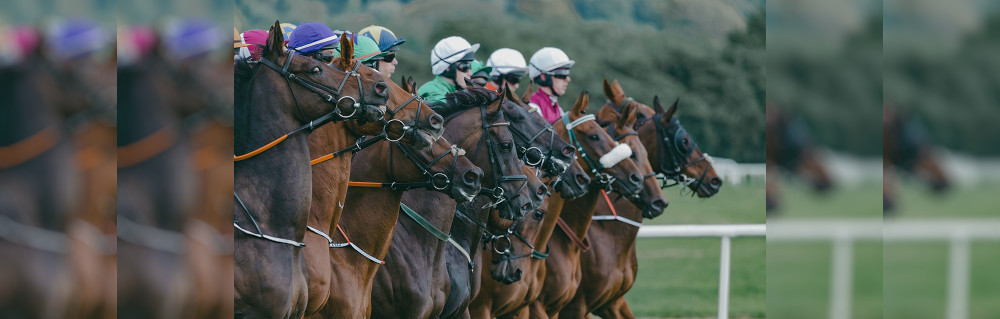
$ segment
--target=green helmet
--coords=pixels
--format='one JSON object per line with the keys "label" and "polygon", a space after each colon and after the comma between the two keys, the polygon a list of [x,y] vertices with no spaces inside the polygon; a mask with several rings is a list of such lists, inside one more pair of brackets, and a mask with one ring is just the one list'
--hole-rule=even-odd
{"label": "green helmet", "polygon": [[[366,36],[358,36],[355,34],[348,34],[349,38],[353,38],[354,44],[354,48],[353,59],[358,59],[362,62],[366,62],[375,59],[380,58],[385,54],[379,50],[378,44],[372,39]],[[335,58],[341,56],[340,47],[338,46],[334,54]]]}
{"label": "green helmet", "polygon": [[475,60],[470,63],[470,68],[472,77],[478,77],[489,78],[489,74],[493,68],[485,65],[485,64],[478,60]]}

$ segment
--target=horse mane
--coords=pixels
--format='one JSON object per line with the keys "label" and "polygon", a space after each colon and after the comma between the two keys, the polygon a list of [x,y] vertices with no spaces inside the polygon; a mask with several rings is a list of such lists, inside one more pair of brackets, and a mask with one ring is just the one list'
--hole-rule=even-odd
{"label": "horse mane", "polygon": [[446,118],[457,114],[472,107],[477,107],[494,101],[499,97],[495,91],[480,87],[468,87],[470,88],[449,93],[446,94],[443,102],[434,103],[431,105],[437,113]]}

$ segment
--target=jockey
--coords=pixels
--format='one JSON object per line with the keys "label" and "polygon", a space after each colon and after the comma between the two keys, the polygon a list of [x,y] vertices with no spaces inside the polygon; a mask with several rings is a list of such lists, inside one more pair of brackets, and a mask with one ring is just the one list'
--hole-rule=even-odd
{"label": "jockey", "polygon": [[[470,65],[471,73],[470,77],[473,82],[480,86],[486,87],[489,83],[489,75],[492,70],[492,67],[484,65],[483,63],[475,59]],[[498,90],[495,88],[489,88],[492,90]]]}
{"label": "jockey", "polygon": [[263,53],[264,47],[266,47],[266,43],[268,35],[268,32],[263,30],[248,30],[241,34],[244,42],[248,45],[246,55],[244,56],[241,50],[241,56],[245,58],[249,62],[253,63],[259,61],[259,60]]}
{"label": "jockey", "polygon": [[[347,33],[347,37],[354,42],[354,49],[352,59],[357,59],[365,65],[374,69],[378,70],[379,62],[382,58],[384,54],[379,49],[379,47],[375,40],[365,36],[359,36],[356,34]],[[335,50],[334,57],[341,57],[339,44]]]}
{"label": "jockey", "polygon": [[474,55],[480,46],[479,44],[470,45],[468,41],[458,36],[453,36],[441,40],[436,44],[431,53],[431,59],[432,73],[437,76],[432,80],[419,88],[418,93],[422,98],[429,102],[444,101],[445,94],[466,88],[465,80],[471,78],[471,63],[474,59]]}
{"label": "jockey", "polygon": [[377,42],[379,50],[385,53],[382,58],[382,61],[378,63],[378,71],[383,74],[386,78],[390,78],[395,71],[397,64],[396,55],[400,45],[407,40],[397,38],[393,32],[385,27],[372,25],[358,31],[358,34],[369,37]]}
{"label": "jockey", "polygon": [[299,55],[308,56],[327,64],[331,63],[334,58],[335,50],[338,49],[339,38],[327,25],[320,23],[303,23],[296,27],[289,37],[287,45]]}
{"label": "jockey", "polygon": [[487,87],[497,91],[506,84],[513,90],[517,90],[521,79],[527,72],[527,64],[522,54],[515,50],[508,48],[504,48],[496,50],[492,53],[485,64],[494,68],[490,74],[491,80]]}
{"label": "jockey", "polygon": [[544,47],[533,54],[529,62],[529,75],[535,83],[539,85],[539,90],[531,97],[529,105],[540,109],[543,116],[548,122],[553,123],[561,117],[563,113],[556,99],[565,93],[567,86],[570,81],[570,68],[575,64],[560,48]]}

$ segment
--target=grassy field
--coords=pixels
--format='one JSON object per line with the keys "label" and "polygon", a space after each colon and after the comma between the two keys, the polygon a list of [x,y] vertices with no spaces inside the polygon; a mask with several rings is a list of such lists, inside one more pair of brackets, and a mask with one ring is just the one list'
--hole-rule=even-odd
{"label": "grassy field", "polygon": [[[720,243],[719,239],[640,239],[637,244],[639,259],[639,274],[635,285],[626,297],[633,311],[638,317],[655,318],[707,318],[716,316],[717,302]],[[764,185],[761,180],[734,187],[726,185],[715,197],[704,199],[680,196],[678,188],[668,188],[664,193],[671,203],[663,215],[653,220],[645,220],[646,224],[753,224],[765,222],[764,207]],[[732,241],[732,254],[730,298],[730,318],[764,318],[766,309],[765,278],[765,240],[761,238],[737,238]]]}

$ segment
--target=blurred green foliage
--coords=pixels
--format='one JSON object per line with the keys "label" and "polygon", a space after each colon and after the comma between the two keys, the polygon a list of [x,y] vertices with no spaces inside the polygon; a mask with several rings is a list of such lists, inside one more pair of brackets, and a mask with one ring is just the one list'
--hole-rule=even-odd
{"label": "blurred green foliage", "polygon": [[484,62],[495,49],[506,47],[518,50],[528,59],[537,50],[546,45],[561,48],[576,62],[568,91],[559,103],[565,108],[570,108],[583,90],[591,93],[590,111],[596,111],[604,101],[601,80],[619,80],[628,95],[651,107],[654,96],[659,96],[665,105],[680,97],[679,118],[705,152],[743,162],[764,162],[765,18],[763,0],[672,0],[666,1],[582,0],[572,1],[512,0],[325,1],[237,0],[236,5],[236,25],[240,30],[265,29],[277,19],[288,23],[324,22],[334,29],[358,30],[372,24],[385,26],[407,40],[398,54],[400,62],[393,77],[396,82],[404,75],[413,76],[419,85],[431,80],[429,53],[437,40],[456,34],[481,45],[477,58]]}

